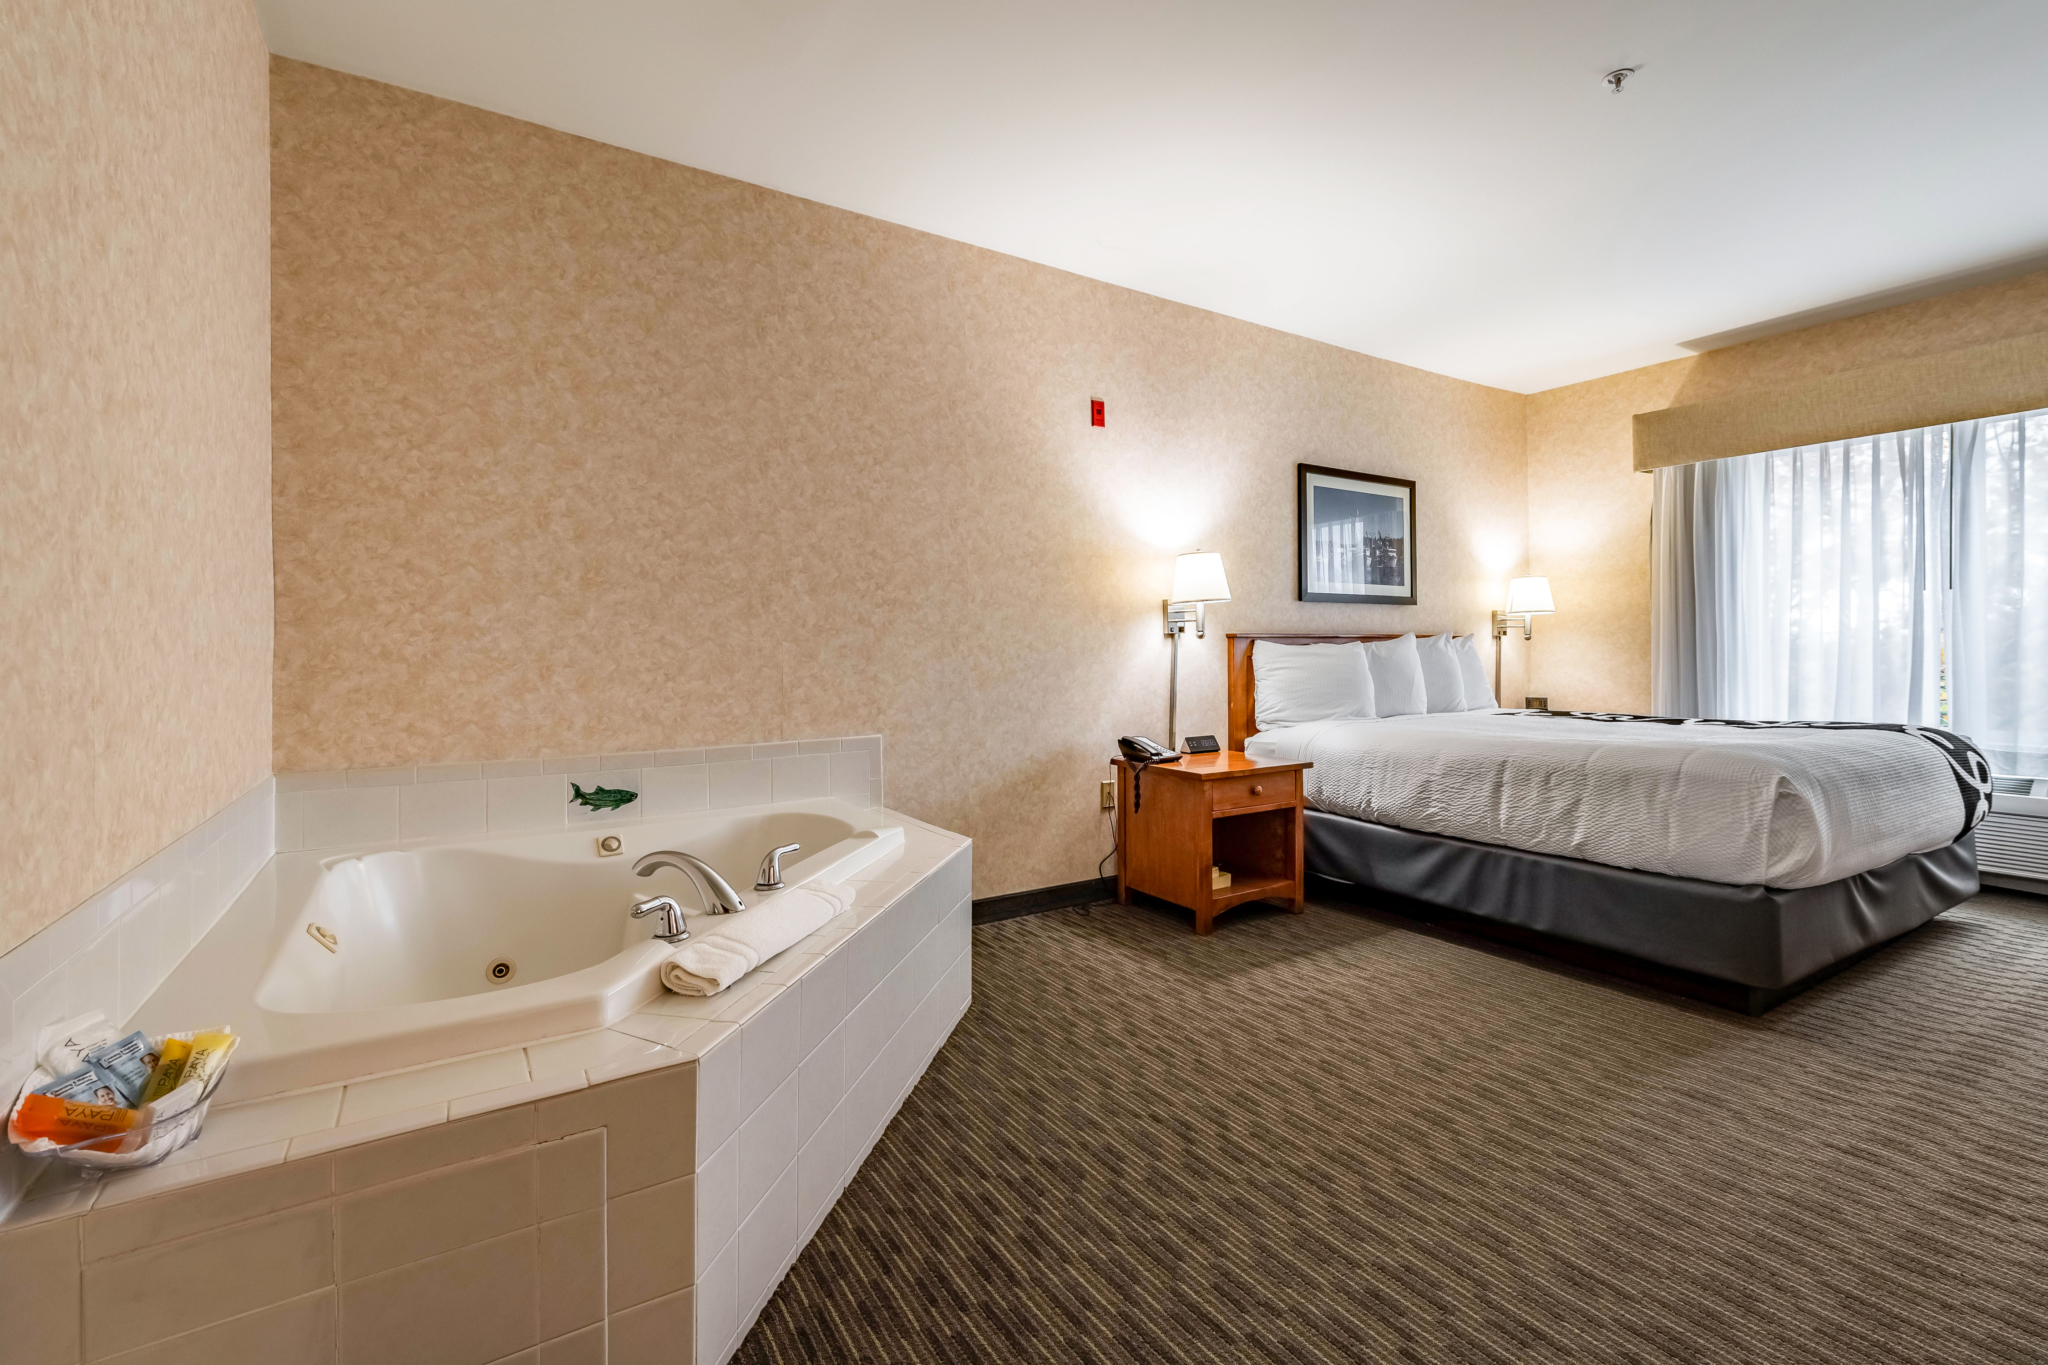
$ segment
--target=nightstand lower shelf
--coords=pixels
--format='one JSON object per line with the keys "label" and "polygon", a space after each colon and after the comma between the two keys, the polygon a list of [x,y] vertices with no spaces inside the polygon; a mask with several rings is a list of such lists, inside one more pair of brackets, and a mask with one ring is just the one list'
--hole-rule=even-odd
{"label": "nightstand lower shelf", "polygon": [[1270,898],[1294,899],[1294,881],[1289,877],[1241,873],[1223,864],[1223,870],[1233,873],[1231,886],[1211,891],[1211,904],[1218,911],[1246,902]]}

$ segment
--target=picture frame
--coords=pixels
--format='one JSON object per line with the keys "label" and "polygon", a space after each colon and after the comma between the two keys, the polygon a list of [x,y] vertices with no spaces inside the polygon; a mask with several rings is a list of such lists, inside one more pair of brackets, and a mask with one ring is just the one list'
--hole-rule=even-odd
{"label": "picture frame", "polygon": [[1396,605],[1416,605],[1416,482],[1311,464],[1297,464],[1297,533],[1298,601]]}

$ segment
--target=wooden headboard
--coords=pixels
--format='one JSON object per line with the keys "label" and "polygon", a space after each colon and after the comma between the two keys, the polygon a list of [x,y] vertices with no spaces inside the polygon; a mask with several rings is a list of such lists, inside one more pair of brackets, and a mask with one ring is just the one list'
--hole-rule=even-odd
{"label": "wooden headboard", "polygon": [[1228,750],[1241,751],[1247,739],[1257,733],[1252,645],[1261,640],[1287,645],[1300,645],[1357,642],[1366,643],[1400,638],[1399,633],[1358,635],[1262,634],[1226,634],[1228,646]]}

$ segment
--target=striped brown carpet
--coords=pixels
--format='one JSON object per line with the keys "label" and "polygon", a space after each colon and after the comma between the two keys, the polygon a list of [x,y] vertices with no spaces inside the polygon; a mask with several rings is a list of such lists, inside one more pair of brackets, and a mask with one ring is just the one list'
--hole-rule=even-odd
{"label": "striped brown carpet", "polygon": [[1757,1021],[1396,928],[1340,907],[1239,917],[1204,941],[1165,911],[1102,905],[1002,922],[975,930],[975,1003],[738,1353],[739,1362],[2048,1361],[2048,905],[1989,893]]}

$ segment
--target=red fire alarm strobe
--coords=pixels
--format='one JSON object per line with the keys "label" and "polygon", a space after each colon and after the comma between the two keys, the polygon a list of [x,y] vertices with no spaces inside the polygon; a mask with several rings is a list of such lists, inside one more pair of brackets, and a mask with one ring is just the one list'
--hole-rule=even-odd
{"label": "red fire alarm strobe", "polygon": [[1090,399],[1091,425],[1095,427],[1105,427],[1106,423],[1104,399]]}

